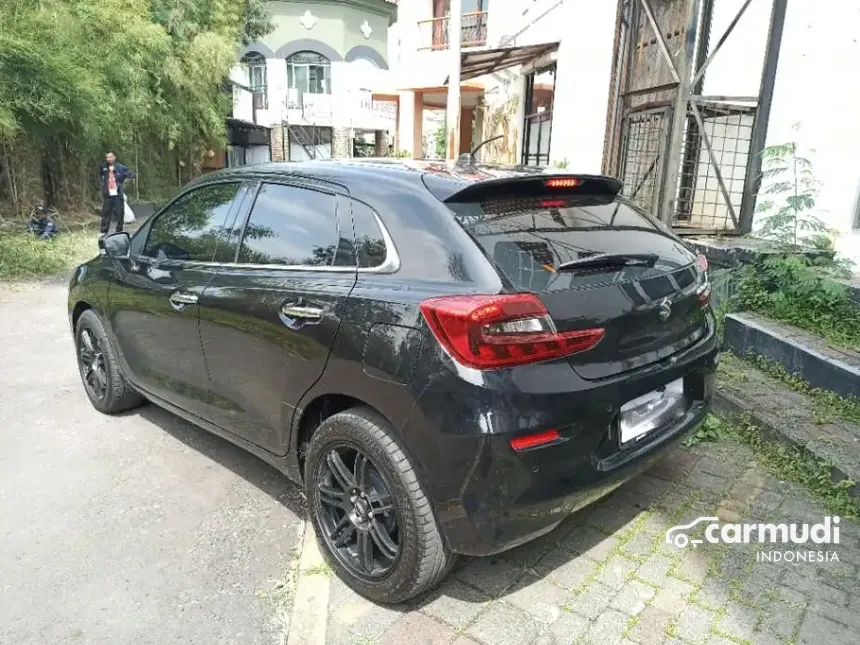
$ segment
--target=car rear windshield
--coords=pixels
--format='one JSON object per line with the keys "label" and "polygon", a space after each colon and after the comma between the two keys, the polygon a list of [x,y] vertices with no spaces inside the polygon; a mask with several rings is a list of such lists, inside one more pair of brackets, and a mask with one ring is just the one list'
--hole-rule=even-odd
{"label": "car rear windshield", "polygon": [[[587,287],[607,282],[607,273],[612,273],[612,281],[636,280],[687,266],[695,260],[694,255],[664,226],[622,198],[577,196],[490,200],[479,202],[458,202],[448,204],[456,219],[475,240],[500,272],[504,274],[516,289],[536,292]],[[565,263],[597,254],[652,254],[657,256],[653,266],[631,266],[572,270],[556,269]]]}

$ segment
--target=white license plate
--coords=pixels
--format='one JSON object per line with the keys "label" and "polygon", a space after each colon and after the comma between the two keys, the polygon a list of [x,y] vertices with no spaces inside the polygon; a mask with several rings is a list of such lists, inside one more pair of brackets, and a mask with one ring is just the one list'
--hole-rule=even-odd
{"label": "white license plate", "polygon": [[620,444],[639,439],[650,432],[664,425],[684,411],[685,407],[685,400],[683,378],[679,378],[663,387],[648,393],[630,401],[621,407],[619,418]]}

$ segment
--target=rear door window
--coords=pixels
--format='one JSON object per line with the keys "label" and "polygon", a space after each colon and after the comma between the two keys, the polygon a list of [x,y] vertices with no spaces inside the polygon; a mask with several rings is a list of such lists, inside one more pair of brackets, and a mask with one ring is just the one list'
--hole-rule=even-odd
{"label": "rear door window", "polygon": [[312,267],[355,266],[351,230],[348,237],[342,233],[337,216],[337,199],[334,195],[313,190],[280,184],[264,183],[260,188],[245,227],[238,255],[238,262],[244,264],[257,264]]}
{"label": "rear door window", "polygon": [[689,265],[695,258],[666,227],[621,199],[609,202],[604,198],[550,196],[542,198],[508,199],[449,204],[456,218],[516,289],[536,292],[569,289],[606,281],[607,269],[584,271],[558,271],[557,267],[567,262],[598,254],[651,253],[659,258],[653,267],[637,266],[610,269],[616,281],[620,279],[640,279]]}

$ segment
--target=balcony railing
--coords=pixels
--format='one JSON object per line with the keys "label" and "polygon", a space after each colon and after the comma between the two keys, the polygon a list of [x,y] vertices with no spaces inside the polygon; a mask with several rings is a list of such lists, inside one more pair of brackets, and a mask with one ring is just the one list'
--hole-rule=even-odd
{"label": "balcony railing", "polygon": [[[449,17],[441,17],[418,22],[420,37],[420,50],[443,50],[448,48],[449,42]],[[461,19],[461,47],[475,47],[485,45],[487,41],[487,11],[463,13]]]}

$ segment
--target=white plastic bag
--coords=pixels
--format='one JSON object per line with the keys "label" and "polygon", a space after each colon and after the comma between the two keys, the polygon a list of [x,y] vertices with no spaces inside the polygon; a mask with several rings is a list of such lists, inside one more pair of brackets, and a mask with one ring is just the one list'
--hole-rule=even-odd
{"label": "white plastic bag", "polygon": [[133,211],[129,205],[127,195],[124,194],[124,224],[130,224],[135,222],[135,217]]}

